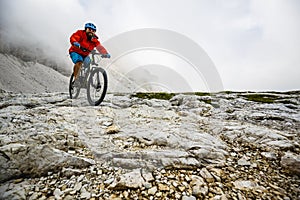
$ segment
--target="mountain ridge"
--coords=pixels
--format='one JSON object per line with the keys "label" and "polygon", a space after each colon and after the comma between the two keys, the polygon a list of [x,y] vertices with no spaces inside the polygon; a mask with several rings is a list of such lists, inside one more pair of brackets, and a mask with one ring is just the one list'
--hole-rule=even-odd
{"label": "mountain ridge", "polygon": [[0,81],[0,88],[4,90],[16,92],[27,93],[57,92],[67,91],[68,87],[68,78],[57,71],[49,67],[44,65],[37,62],[29,61],[24,61],[12,55],[0,53],[0,61],[1,59],[0,68],[1,72]]}

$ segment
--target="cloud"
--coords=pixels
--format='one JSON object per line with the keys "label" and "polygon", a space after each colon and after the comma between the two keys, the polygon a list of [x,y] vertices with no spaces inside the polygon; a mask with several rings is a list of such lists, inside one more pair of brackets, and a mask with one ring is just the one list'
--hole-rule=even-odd
{"label": "cloud", "polygon": [[68,61],[69,36],[77,29],[81,29],[85,22],[91,21],[97,24],[100,39],[104,41],[121,33],[142,28],[160,28],[175,31],[188,37],[196,42],[204,49],[214,62],[222,78],[225,89],[242,90],[281,90],[300,89],[300,80],[296,74],[300,74],[299,69],[300,60],[299,56],[300,48],[300,26],[299,22],[300,14],[300,3],[296,0],[267,0],[263,1],[257,0],[242,1],[238,0],[218,0],[214,1],[204,0],[190,0],[185,2],[178,0],[166,0],[162,1],[156,0],[113,0],[109,1],[103,0],[1,0],[1,31],[8,35],[9,40],[20,43],[26,41],[34,45],[40,45],[51,55],[61,57]]}
{"label": "cloud", "polygon": [[[299,89],[300,85],[300,80],[294,74],[300,74],[299,68],[300,60],[299,56],[300,48],[300,40],[298,36],[300,33],[300,25],[298,22],[300,18],[300,5],[298,1],[278,1],[254,1],[251,5],[251,17],[256,19],[260,33],[260,34],[249,48],[244,61],[243,61],[245,72],[244,77],[247,77],[247,74],[255,75],[246,79],[253,82],[254,89],[272,89],[276,90]],[[245,39],[253,37],[253,35],[251,35]]]}

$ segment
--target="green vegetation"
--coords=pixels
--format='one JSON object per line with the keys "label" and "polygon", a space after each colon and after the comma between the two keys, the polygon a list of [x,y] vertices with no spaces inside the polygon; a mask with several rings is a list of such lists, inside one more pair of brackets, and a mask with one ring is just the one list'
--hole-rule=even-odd
{"label": "green vegetation", "polygon": [[230,94],[236,93],[238,92],[228,91],[223,91],[219,93]]}
{"label": "green vegetation", "polygon": [[267,94],[258,94],[252,93],[254,94],[249,94],[243,95],[241,95],[247,99],[247,100],[261,103],[274,103],[274,101],[278,99],[278,96]]}
{"label": "green vegetation", "polygon": [[169,100],[177,94],[173,93],[166,93],[162,92],[150,93],[144,93],[138,92],[140,93],[136,93],[131,96],[131,97],[135,97],[145,99],[156,99]]}
{"label": "green vegetation", "polygon": [[[292,105],[297,105],[297,102],[291,101],[293,100],[288,99],[284,96],[281,94],[286,94],[284,93],[279,93],[280,95],[274,92],[264,93],[246,92],[248,93],[239,92],[224,91],[219,93],[230,94],[236,94],[241,97],[245,98],[246,100],[261,103],[280,103]],[[176,95],[177,95],[177,93],[173,93],[159,92],[148,93],[138,92],[139,93],[132,94],[131,97],[135,97],[145,99],[154,99],[169,100]],[[200,100],[208,104],[212,104],[212,102],[211,97],[212,99],[214,95],[213,93],[201,92],[195,92],[193,93],[183,93],[181,94],[188,95],[195,95],[203,97],[205,97]],[[293,93],[297,94],[300,92],[295,92]],[[228,99],[234,99],[234,97],[230,98]],[[209,98],[204,98],[207,96]]]}
{"label": "green vegetation", "polygon": [[[156,99],[169,100],[177,94],[175,93],[169,93],[161,92],[145,93],[139,92],[132,95],[131,96],[131,97],[135,97],[145,99]],[[191,95],[204,96],[208,96],[212,95],[210,93],[200,92],[196,92],[194,93],[182,93],[184,94]]]}
{"label": "green vegetation", "polygon": [[[154,99],[169,100],[177,94],[175,93],[170,93],[160,92],[146,93],[138,92],[140,93],[136,93],[132,95],[131,96],[131,97],[135,97],[145,99]],[[196,92],[194,93],[184,93],[182,94],[189,95],[205,96],[209,96],[211,95],[210,93],[200,92]],[[200,101],[202,101],[206,103],[211,104],[211,100],[209,99],[204,99]]]}
{"label": "green vegetation", "polygon": [[[223,90],[225,91],[220,91],[216,93],[223,94],[234,94],[239,95],[240,94],[244,94],[248,91],[237,91]],[[253,92],[249,91],[247,92],[251,93]]]}
{"label": "green vegetation", "polygon": [[194,94],[198,96],[210,96],[211,94],[210,93],[200,92],[195,92]]}

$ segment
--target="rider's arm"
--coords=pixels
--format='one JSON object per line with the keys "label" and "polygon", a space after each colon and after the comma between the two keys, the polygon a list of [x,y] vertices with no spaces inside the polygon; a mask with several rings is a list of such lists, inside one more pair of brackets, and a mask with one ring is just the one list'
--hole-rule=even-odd
{"label": "rider's arm", "polygon": [[97,46],[96,47],[97,51],[101,54],[108,54],[107,50],[102,46],[100,42],[97,42]]}
{"label": "rider's arm", "polygon": [[70,42],[72,46],[73,45],[75,41],[76,42],[79,42],[81,39],[81,33],[79,29],[78,31],[72,34],[70,38]]}

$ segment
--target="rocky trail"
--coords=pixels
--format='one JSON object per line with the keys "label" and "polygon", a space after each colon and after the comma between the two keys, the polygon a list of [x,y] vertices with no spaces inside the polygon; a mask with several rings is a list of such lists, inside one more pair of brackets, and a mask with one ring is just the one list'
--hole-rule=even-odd
{"label": "rocky trail", "polygon": [[300,92],[224,92],[211,94],[205,93],[177,94],[151,93],[121,94],[108,94],[101,106],[97,107],[89,106],[84,95],[74,101],[65,93],[20,94],[0,91],[0,199],[181,199],[185,200],[202,199],[282,199],[286,200],[300,199]]}

